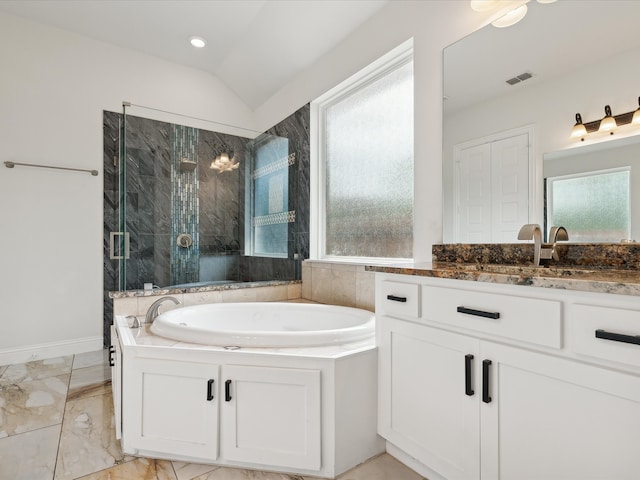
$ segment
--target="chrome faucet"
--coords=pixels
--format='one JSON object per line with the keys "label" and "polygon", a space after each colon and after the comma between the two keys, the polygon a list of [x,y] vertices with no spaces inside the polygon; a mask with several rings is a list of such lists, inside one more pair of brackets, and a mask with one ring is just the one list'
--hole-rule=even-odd
{"label": "chrome faucet", "polygon": [[175,298],[170,296],[168,297],[163,297],[159,299],[152,303],[147,312],[145,316],[145,323],[152,323],[158,315],[159,308],[163,302],[168,301],[172,301],[176,306],[181,303]]}
{"label": "chrome faucet", "polygon": [[569,239],[567,230],[561,226],[551,228],[549,234],[549,243],[542,245],[542,232],[540,226],[536,224],[526,224],[519,230],[518,237],[519,240],[534,240],[534,266],[539,266],[541,259],[558,261],[559,257],[556,248],[557,241],[565,241]]}
{"label": "chrome faucet", "polygon": [[565,227],[561,226],[552,226],[549,232],[548,242],[552,245],[551,250],[551,256],[555,261],[559,261],[558,251],[557,253],[556,245],[558,241],[568,241],[569,239],[568,233]]}
{"label": "chrome faucet", "polygon": [[534,265],[539,266],[540,262],[542,246],[542,232],[540,226],[537,224],[525,224],[520,230],[518,234],[518,240],[534,240]]}

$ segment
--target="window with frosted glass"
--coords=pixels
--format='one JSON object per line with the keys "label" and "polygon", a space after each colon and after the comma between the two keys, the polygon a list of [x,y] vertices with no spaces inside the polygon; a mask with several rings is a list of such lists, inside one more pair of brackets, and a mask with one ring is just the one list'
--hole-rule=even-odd
{"label": "window with frosted glass", "polygon": [[325,191],[325,256],[411,258],[413,242],[413,62],[408,62],[324,108]]}
{"label": "window with frosted glass", "polygon": [[563,226],[569,231],[569,237],[572,242],[619,242],[630,237],[630,169],[616,169],[547,179],[547,206],[548,226]]}
{"label": "window with frosted glass", "polygon": [[251,224],[251,253],[256,256],[287,257],[288,253],[288,224],[295,219],[295,212],[289,211],[289,197],[288,193],[289,181],[289,166],[292,159],[289,155],[287,138],[264,135],[257,139],[253,145],[253,166],[251,175],[252,187],[250,191],[252,195],[251,208],[252,213]]}

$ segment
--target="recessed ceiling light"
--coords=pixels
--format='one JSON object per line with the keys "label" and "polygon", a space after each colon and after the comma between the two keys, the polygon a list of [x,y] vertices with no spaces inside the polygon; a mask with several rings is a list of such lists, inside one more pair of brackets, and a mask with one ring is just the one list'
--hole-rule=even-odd
{"label": "recessed ceiling light", "polygon": [[198,48],[202,48],[206,45],[206,41],[201,37],[195,36],[193,36],[189,38],[189,40],[192,46]]}

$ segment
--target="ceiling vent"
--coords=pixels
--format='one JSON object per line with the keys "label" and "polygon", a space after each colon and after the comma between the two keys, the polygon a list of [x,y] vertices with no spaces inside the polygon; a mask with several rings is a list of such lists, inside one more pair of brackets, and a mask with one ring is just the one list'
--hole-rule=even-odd
{"label": "ceiling vent", "polygon": [[507,80],[506,81],[507,84],[512,85],[522,82],[529,79],[533,77],[533,74],[529,73],[530,72],[526,72],[521,74]]}

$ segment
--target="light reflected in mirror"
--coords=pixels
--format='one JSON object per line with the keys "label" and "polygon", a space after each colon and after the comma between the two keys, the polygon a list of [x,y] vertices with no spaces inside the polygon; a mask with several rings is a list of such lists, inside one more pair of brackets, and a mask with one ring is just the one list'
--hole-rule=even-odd
{"label": "light reflected in mirror", "polygon": [[[640,125],[619,126],[612,134],[592,132],[583,140],[569,137],[578,112],[585,123],[602,119],[605,105],[610,105],[614,115],[637,110],[640,91],[640,40],[635,19],[640,18],[640,2],[594,0],[590,1],[561,1],[551,4],[530,3],[528,15],[513,27],[498,29],[488,25],[444,50],[443,189],[443,239],[445,243],[458,242],[464,243],[517,242],[517,225],[536,223],[552,227],[545,217],[545,178],[572,175],[624,167],[629,169],[630,232],[612,229],[609,236],[570,235],[570,241],[619,241],[629,238],[640,240],[640,212],[634,210],[640,190],[640,144],[625,138],[640,134]],[[519,143],[514,140],[524,136]]]}

